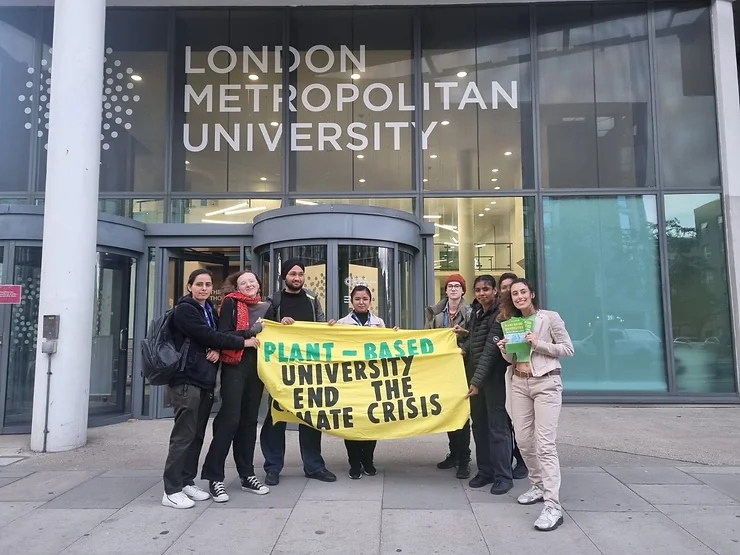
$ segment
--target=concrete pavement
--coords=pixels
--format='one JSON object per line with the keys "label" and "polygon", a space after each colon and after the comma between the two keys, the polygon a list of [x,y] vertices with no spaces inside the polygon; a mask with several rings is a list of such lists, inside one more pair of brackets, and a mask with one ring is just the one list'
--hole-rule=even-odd
{"label": "concrete pavement", "polygon": [[454,479],[454,471],[438,471],[433,464],[446,453],[446,438],[442,435],[379,443],[376,460],[380,475],[352,482],[348,477],[343,442],[327,436],[323,445],[328,467],[339,475],[338,483],[326,484],[303,478],[297,451],[297,433],[288,433],[288,466],[269,495],[260,497],[241,491],[233,465],[226,469],[230,503],[199,502],[194,509],[180,511],[161,507],[161,473],[170,421],[140,421],[91,430],[89,445],[75,452],[43,455],[29,453],[27,436],[0,436],[0,547],[5,553],[40,554],[146,554],[215,553],[227,550],[256,554],[514,554],[546,549],[549,554],[740,554],[740,408],[669,408],[565,407],[559,442],[563,467],[562,503],[566,512],[564,525],[552,533],[538,533],[531,527],[543,505],[521,507],[514,498],[528,487],[520,481],[509,495],[498,497]]}

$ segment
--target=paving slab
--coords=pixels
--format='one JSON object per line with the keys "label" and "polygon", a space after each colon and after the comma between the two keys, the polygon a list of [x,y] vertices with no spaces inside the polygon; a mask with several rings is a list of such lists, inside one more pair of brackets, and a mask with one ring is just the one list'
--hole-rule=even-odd
{"label": "paving slab", "polygon": [[731,508],[714,506],[660,505],[656,507],[669,518],[720,555],[736,555],[740,550],[740,507]]}
{"label": "paving slab", "polygon": [[46,555],[57,554],[94,528],[101,522],[115,512],[109,509],[69,509],[67,510],[39,511],[32,511],[0,529],[2,540],[2,548],[5,553],[16,553],[26,555]]}
{"label": "paving slab", "polygon": [[0,477],[0,488],[1,488],[18,480],[22,478],[18,477]]}
{"label": "paving slab", "polygon": [[740,474],[740,467],[736,466],[678,466],[677,468],[683,472],[694,475],[699,474]]}
{"label": "paving slab", "polygon": [[607,473],[602,474],[596,473],[582,473],[576,477],[563,476],[560,493],[560,500],[563,507],[568,511],[650,511],[655,510],[652,506],[629,488]]}
{"label": "paving slab", "polygon": [[311,500],[342,501],[381,501],[383,497],[384,476],[380,473],[375,476],[364,476],[358,480],[351,479],[346,475],[340,475],[335,483],[325,483],[312,479],[308,479],[300,499]]}
{"label": "paving slab", "polygon": [[657,555],[714,555],[711,550],[663,514],[658,512],[628,513],[576,512],[571,514],[572,518],[604,555],[646,554]]}
{"label": "paving slab", "polygon": [[636,467],[630,466],[625,467],[612,466],[604,468],[606,471],[620,481],[626,484],[660,484],[664,485],[675,484],[700,484],[700,481],[690,475],[675,468],[663,466],[640,466]]}
{"label": "paving slab", "polygon": [[92,479],[100,472],[92,471],[43,471],[32,474],[0,489],[0,501],[49,501],[87,481]]}
{"label": "paving slab", "polygon": [[105,478],[97,477],[85,482],[61,495],[44,505],[44,509],[71,508],[105,508],[120,509],[145,492],[158,482],[160,478],[151,476],[147,478]]}
{"label": "paving slab", "polygon": [[735,500],[719,492],[715,489],[709,486],[702,484],[697,485],[635,485],[631,486],[632,489],[651,504],[678,505],[729,505],[738,504]]}
{"label": "paving slab", "polygon": [[491,484],[480,488],[470,488],[468,485],[468,480],[462,481],[465,493],[470,503],[492,503],[507,504],[516,503],[517,497],[529,489],[530,485],[529,480],[515,480],[513,489],[505,495],[494,495],[490,493]]}
{"label": "paving slab", "polygon": [[0,457],[0,467],[5,467],[17,462],[18,462],[24,459],[21,457]]}
{"label": "paving slab", "polygon": [[468,508],[469,503],[461,481],[452,479],[438,479],[434,480],[427,476],[411,474],[404,475],[394,474],[384,476],[383,509],[454,509],[463,510]]}
{"label": "paving slab", "polygon": [[100,475],[101,478],[146,478],[153,477],[162,479],[163,469],[159,468],[157,469],[115,469],[109,470]]}
{"label": "paving slab", "polygon": [[579,527],[575,525],[568,514],[564,513],[564,523],[555,531],[546,536],[534,529],[533,525],[543,508],[541,504],[530,506],[487,504],[475,503],[471,505],[490,552],[497,555],[520,555],[524,553],[545,553],[549,555],[599,555],[599,551]]}
{"label": "paving slab", "polygon": [[344,501],[318,501],[300,500],[296,505],[284,529],[273,550],[271,555],[346,555],[350,552],[354,555],[377,555],[380,546],[381,502],[367,501],[350,502]]}
{"label": "paving slab", "polygon": [[561,466],[561,474],[578,473],[604,473],[606,472],[603,467],[597,466]]}
{"label": "paving slab", "polygon": [[[270,486],[270,492],[265,495],[258,495],[241,490],[241,483],[238,478],[234,478],[230,481],[225,482],[230,499],[227,503],[213,503],[213,509],[267,509],[292,508],[301,496],[309,479],[304,477],[280,475],[280,483],[276,486]],[[329,487],[335,484],[324,484]]]}
{"label": "paving slab", "polygon": [[382,515],[382,523],[380,551],[381,555],[396,555],[400,552],[404,555],[426,555],[434,553],[464,553],[468,555],[489,555],[489,551],[474,514],[469,510],[428,510],[384,509]]}
{"label": "paving slab", "polygon": [[699,479],[706,484],[737,501],[740,501],[740,476],[736,475],[725,474],[725,475],[718,474],[716,475],[698,475]]}
{"label": "paving slab", "polygon": [[[160,506],[129,506],[116,512],[64,551],[63,555],[86,555],[102,553],[109,555],[162,555],[201,514],[209,504],[197,503],[195,507],[187,510],[179,510]],[[38,511],[44,514],[48,511]]]}
{"label": "paving slab", "polygon": [[[0,527],[4,526],[32,511],[43,504],[40,502],[0,502]],[[3,535],[0,532],[0,537]],[[0,542],[0,547],[3,545]]]}
{"label": "paving slab", "polygon": [[34,472],[31,470],[26,470],[19,467],[0,467],[0,478],[22,478],[30,475]]}
{"label": "paving slab", "polygon": [[291,513],[291,509],[246,509],[240,508],[227,511],[206,510],[177,540],[165,553],[169,555],[180,555],[184,553],[195,555],[211,555],[215,553],[247,553],[257,555],[270,553],[275,545]]}

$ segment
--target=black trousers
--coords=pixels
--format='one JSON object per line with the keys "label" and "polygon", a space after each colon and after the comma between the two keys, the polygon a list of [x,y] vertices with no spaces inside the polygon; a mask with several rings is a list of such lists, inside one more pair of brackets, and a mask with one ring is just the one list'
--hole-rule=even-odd
{"label": "black trousers", "polygon": [[258,413],[264,387],[257,374],[256,368],[238,366],[222,365],[221,378],[221,406],[213,424],[213,438],[201,472],[201,479],[212,481],[223,481],[225,462],[233,441],[233,455],[239,477],[254,476],[254,453],[257,435]]}
{"label": "black trousers", "polygon": [[476,457],[478,473],[482,476],[506,483],[512,483],[512,457],[513,439],[510,420],[504,404],[497,404],[488,400],[494,398],[494,392],[491,384],[487,381],[479,391],[478,395],[471,398],[472,430],[476,447]]}
{"label": "black trousers", "polygon": [[374,451],[378,442],[374,440],[345,440],[345,444],[348,456],[350,467],[354,469],[359,469],[363,467],[367,469],[373,466]]}
{"label": "black trousers", "polygon": [[449,451],[459,464],[468,464],[471,459],[471,451],[470,447],[471,433],[470,421],[469,419],[461,429],[447,433],[449,442]]}
{"label": "black trousers", "polygon": [[193,485],[197,472],[199,458],[213,402],[213,391],[202,389],[192,385],[185,384],[172,387],[168,386],[170,398],[175,411],[174,424],[170,437],[168,454],[163,477],[165,493],[169,495],[182,491],[184,486]]}

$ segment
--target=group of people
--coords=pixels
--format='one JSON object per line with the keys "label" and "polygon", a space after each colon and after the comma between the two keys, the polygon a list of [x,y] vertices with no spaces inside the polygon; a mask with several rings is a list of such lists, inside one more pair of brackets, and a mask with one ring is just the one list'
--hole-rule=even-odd
{"label": "group of people", "polygon": [[[246,270],[228,277],[224,286],[225,296],[217,312],[212,304],[213,276],[206,268],[192,271],[187,283],[188,292],[175,305],[172,331],[177,349],[190,341],[182,369],[166,388],[175,414],[165,467],[162,505],[174,508],[191,508],[195,502],[210,499],[220,503],[230,500],[225,485],[225,462],[231,447],[242,490],[263,496],[279,483],[285,456],[285,423],[273,421],[269,410],[259,436],[265,471],[264,484],[255,474],[254,463],[259,409],[264,388],[257,372],[257,352],[263,319],[290,325],[301,321],[385,328],[385,322],[370,311],[372,290],[359,284],[349,293],[352,310],[345,318],[327,321],[316,294],[305,288],[305,266],[299,259],[287,260],[280,269],[285,288],[263,301],[261,283],[256,274]],[[573,355],[573,346],[558,313],[539,309],[531,283],[512,274],[503,274],[498,292],[494,276],[480,275],[474,281],[475,302],[465,303],[466,281],[460,274],[452,274],[445,283],[445,298],[427,311],[427,328],[452,328],[464,355],[478,472],[468,484],[475,489],[491,484],[491,494],[506,494],[513,486],[513,479],[529,477],[531,488],[517,499],[520,504],[546,503],[534,526],[540,530],[553,530],[563,522],[559,500],[560,472],[555,440],[561,402],[560,357]],[[336,482],[336,475],[327,469],[321,453],[321,431],[299,424],[299,444],[305,477],[325,482]],[[470,423],[449,434],[449,455],[436,466],[441,469],[457,468],[456,477],[466,480],[471,475]],[[525,336],[532,352],[526,361],[508,353],[501,322],[515,316],[535,318],[534,331]],[[345,441],[352,480],[377,474],[373,456],[376,441]],[[201,471],[201,479],[208,482],[208,492],[195,485],[198,463],[212,406],[218,394],[222,403],[213,423],[213,437]]]}

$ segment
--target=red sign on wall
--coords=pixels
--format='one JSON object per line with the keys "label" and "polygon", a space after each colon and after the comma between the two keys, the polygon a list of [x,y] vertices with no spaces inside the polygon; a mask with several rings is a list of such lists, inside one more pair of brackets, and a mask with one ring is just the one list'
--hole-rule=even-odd
{"label": "red sign on wall", "polygon": [[0,285],[0,304],[20,304],[22,297],[22,285]]}

